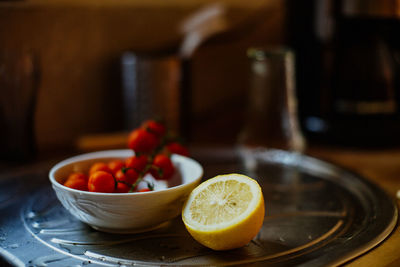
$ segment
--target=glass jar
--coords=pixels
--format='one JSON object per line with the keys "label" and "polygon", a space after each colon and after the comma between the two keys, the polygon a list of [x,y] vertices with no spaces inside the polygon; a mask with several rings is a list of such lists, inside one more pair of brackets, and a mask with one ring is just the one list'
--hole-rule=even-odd
{"label": "glass jar", "polygon": [[298,152],[303,152],[305,147],[305,142],[299,126],[297,112],[297,103],[295,89],[294,53],[290,49],[282,47],[270,47],[266,48],[250,48],[248,51],[248,58],[250,59],[251,75],[246,115],[244,125],[238,137],[238,145],[241,150],[250,151],[254,149],[261,148],[279,149]]}

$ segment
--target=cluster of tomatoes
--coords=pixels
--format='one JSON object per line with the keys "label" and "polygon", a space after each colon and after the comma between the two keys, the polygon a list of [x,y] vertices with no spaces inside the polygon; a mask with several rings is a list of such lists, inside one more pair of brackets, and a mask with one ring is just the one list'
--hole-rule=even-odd
{"label": "cluster of tomatoes", "polygon": [[[107,162],[95,162],[90,168],[87,174],[79,172],[71,173],[64,183],[64,186],[79,190],[95,192],[112,193],[141,192],[154,190],[154,185],[147,181],[143,180],[144,176],[149,173],[157,180],[170,180],[176,170],[170,158],[171,153],[189,156],[187,148],[177,141],[177,138],[169,133],[164,123],[154,120],[148,120],[142,124],[139,128],[134,129],[129,135],[128,140],[128,147],[134,151],[135,155],[123,160],[117,159]],[[147,182],[147,187],[138,188],[139,183],[143,181]]]}

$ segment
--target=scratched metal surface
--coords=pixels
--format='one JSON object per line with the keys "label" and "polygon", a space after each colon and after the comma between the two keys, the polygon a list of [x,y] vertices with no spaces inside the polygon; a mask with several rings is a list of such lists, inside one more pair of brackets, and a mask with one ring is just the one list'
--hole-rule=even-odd
{"label": "scratched metal surface", "polygon": [[254,240],[248,245],[239,249],[222,252],[215,252],[196,243],[187,233],[179,217],[158,230],[142,234],[119,235],[99,232],[78,221],[61,206],[52,190],[48,181],[46,168],[38,168],[34,171],[3,174],[0,180],[0,253],[2,257],[1,266],[8,264],[16,266],[117,266],[204,265],[219,265],[286,266],[290,265],[321,266],[341,264],[372,248],[382,241],[393,229],[397,221],[397,210],[393,201],[381,190],[361,177],[331,164],[312,158],[280,151],[254,151],[253,157],[243,162],[231,151],[216,153],[214,158],[207,157],[210,151],[198,154],[198,160],[205,166],[205,178],[209,178],[217,174],[233,172],[247,173],[258,180],[263,188],[266,204],[266,215],[262,229]]}

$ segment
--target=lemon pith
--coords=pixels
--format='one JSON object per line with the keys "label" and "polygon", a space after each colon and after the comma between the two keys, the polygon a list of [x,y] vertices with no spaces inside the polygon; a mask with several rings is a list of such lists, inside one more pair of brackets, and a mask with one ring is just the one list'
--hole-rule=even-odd
{"label": "lemon pith", "polygon": [[246,176],[238,174],[228,174],[226,175],[220,175],[206,181],[193,190],[184,206],[182,213],[182,219],[188,231],[197,241],[206,246],[216,250],[222,250],[231,249],[243,246],[250,242],[257,234],[262,225],[265,211],[263,195],[260,187],[256,181]]}

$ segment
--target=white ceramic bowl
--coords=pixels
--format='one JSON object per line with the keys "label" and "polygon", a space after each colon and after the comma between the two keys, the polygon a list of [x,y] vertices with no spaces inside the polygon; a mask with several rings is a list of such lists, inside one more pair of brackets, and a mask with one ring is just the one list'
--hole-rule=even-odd
{"label": "white ceramic bowl", "polygon": [[101,231],[117,233],[131,233],[148,231],[156,228],[180,214],[184,202],[190,193],[199,183],[203,174],[203,168],[199,163],[190,158],[174,154],[171,158],[173,163],[177,170],[175,175],[172,180],[177,184],[172,187],[162,190],[138,193],[102,193],[82,191],[69,188],[61,185],[72,171],[87,171],[93,163],[101,160],[105,162],[112,159],[125,159],[134,153],[130,150],[123,150],[116,150],[102,151],[84,154],[67,159],[58,163],[50,170],[49,177],[56,194],[61,203],[72,215],[96,229]]}

